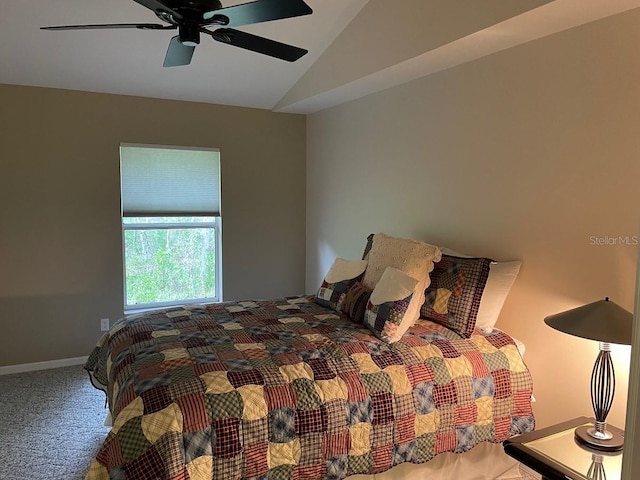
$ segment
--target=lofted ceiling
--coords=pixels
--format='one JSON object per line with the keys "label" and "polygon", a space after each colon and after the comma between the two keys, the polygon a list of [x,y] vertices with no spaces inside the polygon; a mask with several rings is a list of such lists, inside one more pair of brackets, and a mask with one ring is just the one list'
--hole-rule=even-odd
{"label": "lofted ceiling", "polygon": [[[41,26],[106,23],[160,23],[150,10],[131,0],[2,0],[3,14],[0,20],[0,83],[58,88],[242,106],[296,113],[313,112],[532,40],[640,6],[640,0],[375,0],[306,0],[315,13],[308,16],[240,27],[244,31],[308,49],[309,53],[293,64],[215,42],[206,37],[196,49],[191,66],[163,68],[164,55],[174,31],[122,30],[42,31]],[[223,6],[237,5],[248,0],[223,0]]]}

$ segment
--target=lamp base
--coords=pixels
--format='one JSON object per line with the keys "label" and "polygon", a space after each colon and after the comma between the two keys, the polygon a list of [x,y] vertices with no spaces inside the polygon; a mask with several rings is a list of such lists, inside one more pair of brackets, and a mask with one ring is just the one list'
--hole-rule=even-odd
{"label": "lamp base", "polygon": [[575,437],[578,442],[590,448],[602,451],[611,452],[623,450],[624,440],[623,436],[615,432],[607,431],[605,432],[612,438],[604,439],[595,438],[590,432],[595,432],[595,428],[590,425],[587,425],[576,428],[575,433]]}

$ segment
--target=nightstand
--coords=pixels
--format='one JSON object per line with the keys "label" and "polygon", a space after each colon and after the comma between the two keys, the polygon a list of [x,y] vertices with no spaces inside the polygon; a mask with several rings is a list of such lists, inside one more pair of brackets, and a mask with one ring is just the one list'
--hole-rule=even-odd
{"label": "nightstand", "polygon": [[[575,428],[584,425],[591,424],[594,420],[586,417],[580,417],[563,423],[528,433],[506,440],[503,444],[506,453],[540,475],[543,480],[593,480],[598,479],[621,480],[622,452],[610,453],[589,449],[576,442],[574,435]],[[624,435],[624,431],[607,424],[608,429]]]}

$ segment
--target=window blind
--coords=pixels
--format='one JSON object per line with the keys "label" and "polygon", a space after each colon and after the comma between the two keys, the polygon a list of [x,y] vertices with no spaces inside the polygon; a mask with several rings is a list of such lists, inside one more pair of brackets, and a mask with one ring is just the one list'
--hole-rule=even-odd
{"label": "window blind", "polygon": [[219,152],[215,150],[184,149],[167,147],[127,146],[123,144],[120,148],[121,164],[121,188],[123,216],[130,217],[159,216],[220,216],[220,169]]}

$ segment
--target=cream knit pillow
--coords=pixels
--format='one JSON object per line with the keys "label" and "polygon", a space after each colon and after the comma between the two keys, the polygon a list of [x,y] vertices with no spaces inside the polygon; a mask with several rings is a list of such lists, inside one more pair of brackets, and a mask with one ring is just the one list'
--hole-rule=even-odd
{"label": "cream knit pillow", "polygon": [[424,294],[425,290],[430,283],[429,272],[433,271],[434,263],[441,260],[441,251],[439,247],[420,241],[387,236],[383,233],[378,233],[373,236],[371,249],[366,256],[368,263],[362,282],[367,288],[374,289],[387,267],[392,267],[401,271],[417,280],[417,284],[405,318],[399,329],[402,335],[419,318],[420,308],[424,302],[425,298]]}

